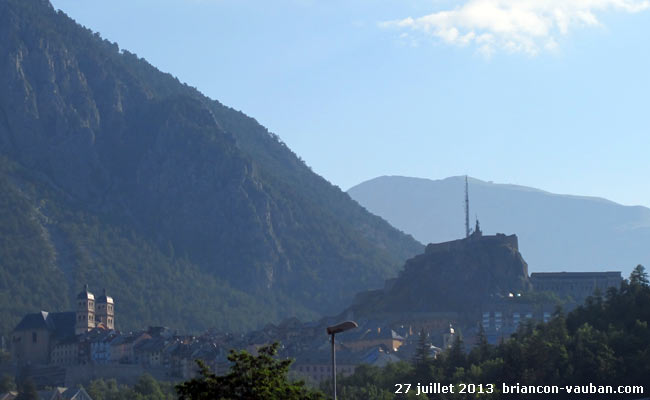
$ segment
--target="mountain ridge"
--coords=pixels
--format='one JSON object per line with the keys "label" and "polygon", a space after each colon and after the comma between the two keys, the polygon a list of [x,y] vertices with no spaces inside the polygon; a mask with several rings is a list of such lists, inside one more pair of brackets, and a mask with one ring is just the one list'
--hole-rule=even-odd
{"label": "mountain ridge", "polygon": [[[642,205],[625,205],[603,197],[595,196],[590,196],[576,195],[565,193],[557,193],[546,190],[518,184],[502,183],[496,183],[492,181],[487,181],[472,177],[468,177],[468,182],[481,185],[493,185],[501,187],[514,189],[525,192],[535,192],[549,195],[576,199],[580,199],[613,204],[624,207],[638,207],[649,210],[650,208]],[[404,175],[381,175],[377,177],[369,179],[361,183],[351,186],[346,192],[350,191],[358,186],[378,180],[395,178],[398,179],[408,179],[416,181],[429,182],[438,182],[447,180],[464,179],[465,175],[457,175],[439,179],[434,179],[408,176]]]}
{"label": "mountain ridge", "polygon": [[[636,265],[650,263],[650,255],[643,244],[650,239],[650,210],[642,206],[625,206],[603,198],[556,194],[524,186],[492,183],[469,178],[470,218],[478,217],[484,230],[489,233],[514,232],[520,237],[520,248],[533,271],[572,270],[576,271],[618,269],[627,274]],[[411,234],[422,242],[429,243],[443,242],[464,236],[464,177],[451,177],[439,180],[393,176],[385,176],[369,180],[349,189],[348,194],[372,212],[381,216],[398,228]]]}
{"label": "mountain ridge", "polygon": [[[27,311],[69,307],[71,295],[85,283],[97,288],[107,285],[117,303],[116,324],[129,328],[137,323],[168,324],[195,329],[207,328],[244,329],[285,316],[313,317],[339,309],[356,291],[375,285],[395,273],[403,260],[422,250],[422,245],[362,208],[345,193],[311,171],[279,138],[248,116],[207,97],[135,55],[78,24],[43,0],[0,0],[0,85],[8,89],[0,94],[0,156],[4,156],[2,176],[7,195],[2,217],[21,222],[7,225],[5,246],[0,248],[0,270],[9,284],[0,284],[0,296],[16,297],[16,304],[2,302],[0,314],[11,322]],[[49,292],[46,280],[61,281],[56,249],[47,234],[39,234],[33,251],[40,254],[43,266],[24,269],[30,274],[16,274],[17,265],[23,265],[18,255],[30,251],[19,224],[31,225],[34,233],[50,226],[62,254],[67,256],[67,281],[55,290],[66,295],[53,300],[44,293],[35,296],[30,284]],[[41,209],[50,211],[53,222],[49,226],[36,217]],[[11,215],[17,205],[24,204],[20,215]],[[120,303],[128,306],[120,318]],[[0,328],[10,329],[9,321]]]}

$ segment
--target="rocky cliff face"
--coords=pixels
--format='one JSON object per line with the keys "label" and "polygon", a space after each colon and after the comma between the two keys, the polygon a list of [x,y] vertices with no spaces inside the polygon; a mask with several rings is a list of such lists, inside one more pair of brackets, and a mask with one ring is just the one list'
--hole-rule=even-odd
{"label": "rocky cliff face", "polygon": [[384,290],[374,291],[358,297],[359,301],[352,307],[358,315],[371,315],[375,313],[415,312],[469,312],[477,310],[483,302],[493,300],[499,297],[507,297],[509,293],[520,293],[530,290],[531,286],[528,277],[527,265],[518,250],[518,241],[515,235],[508,236],[499,234],[494,236],[483,236],[475,235],[469,238],[437,244],[429,244],[424,253],[408,260],[398,278],[387,282]]}
{"label": "rocky cliff face", "polygon": [[2,23],[2,37],[15,39],[2,41],[3,72],[0,85],[10,88],[2,97],[0,105],[3,111],[4,127],[0,133],[0,151],[28,168],[42,173],[81,206],[92,211],[117,215],[162,238],[169,238],[179,250],[197,255],[197,262],[214,262],[216,268],[248,263],[245,254],[272,254],[259,268],[257,276],[250,268],[242,279],[268,287],[274,283],[269,269],[280,265],[269,265],[281,255],[269,236],[272,200],[256,173],[256,165],[237,149],[235,138],[220,127],[209,108],[194,95],[180,86],[174,95],[164,95],[129,70],[129,63],[143,63],[132,56],[119,54],[106,43],[92,36],[78,35],[79,28],[47,6],[29,1],[19,6],[6,6]]}
{"label": "rocky cliff face", "polygon": [[[138,237],[173,265],[180,259],[203,275],[256,299],[265,298],[272,308],[290,313],[314,314],[334,311],[350,299],[347,294],[376,284],[394,272],[401,261],[422,249],[420,244],[364,210],[341,191],[314,173],[274,135],[250,118],[208,98],[114,44],[99,37],[40,0],[0,0],[0,122],[0,154],[21,174],[7,173],[8,182],[18,188],[28,183],[37,189],[25,198],[37,209],[39,202],[47,202],[64,215],[78,214],[97,221],[96,232],[115,229],[125,238]],[[102,286],[103,276],[84,272],[101,261],[106,274],[115,276],[126,255],[111,239],[101,239],[112,250],[104,252],[69,241],[72,234],[58,238],[61,248],[70,248],[69,290],[73,292],[83,279]],[[113,296],[127,302],[133,296],[165,295],[166,287],[177,283],[171,278],[136,294],[122,288]],[[188,318],[198,326],[220,323],[212,316],[207,321],[200,310],[190,310],[199,316]],[[142,271],[119,269],[124,281],[144,279]],[[69,217],[62,216],[54,228],[76,231]]]}

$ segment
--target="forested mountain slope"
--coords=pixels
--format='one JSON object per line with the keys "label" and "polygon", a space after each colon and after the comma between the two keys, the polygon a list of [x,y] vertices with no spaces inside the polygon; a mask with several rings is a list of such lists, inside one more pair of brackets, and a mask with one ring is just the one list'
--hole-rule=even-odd
{"label": "forested mountain slope", "polygon": [[123,328],[152,323],[191,329],[210,327],[242,329],[289,315],[308,317],[341,309],[357,291],[380,285],[407,258],[421,251],[422,245],[359,206],[344,193],[313,172],[275,136],[252,119],[213,100],[85,28],[41,0],[0,0],[0,183],[3,187],[0,196],[0,319],[5,333],[22,313],[39,309],[60,310],[69,308],[72,295],[86,281],[96,290],[105,286],[117,300],[117,324]]}

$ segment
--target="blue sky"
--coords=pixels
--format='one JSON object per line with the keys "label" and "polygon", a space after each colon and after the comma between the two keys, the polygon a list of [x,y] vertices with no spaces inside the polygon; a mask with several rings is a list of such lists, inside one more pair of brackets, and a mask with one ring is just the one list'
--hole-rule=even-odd
{"label": "blue sky", "polygon": [[122,0],[104,1],[52,0],[53,4],[82,24],[223,103],[247,113],[281,137],[312,169],[343,189],[379,175],[403,175],[436,179],[465,174],[493,182],[526,185],[558,193],[605,197],[624,204],[650,206],[650,2],[632,0],[271,0]]}

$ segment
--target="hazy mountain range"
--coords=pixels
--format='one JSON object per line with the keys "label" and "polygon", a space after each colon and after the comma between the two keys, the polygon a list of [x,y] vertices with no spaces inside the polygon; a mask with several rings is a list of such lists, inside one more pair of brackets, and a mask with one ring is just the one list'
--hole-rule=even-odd
{"label": "hazy mountain range", "polygon": [[[469,177],[470,218],[472,228],[478,216],[483,232],[488,234],[501,233],[518,234],[520,250],[531,271],[587,271],[622,270],[625,276],[638,264],[650,265],[650,209],[639,206],[624,206],[601,198],[559,195],[528,187],[487,182]],[[395,176],[383,176],[362,183],[350,189],[348,194],[371,212],[383,217],[394,226],[410,234],[423,243],[448,241],[464,236],[464,177],[452,177],[440,180],[434,180]]]}
{"label": "hazy mountain range", "polygon": [[42,310],[61,311],[73,308],[72,296],[87,282],[96,293],[105,286],[116,301],[116,325],[124,329],[156,323],[192,331],[205,328],[244,329],[292,315],[308,318],[336,311],[347,305],[357,291],[381,285],[385,278],[394,275],[407,258],[422,251],[422,245],[359,206],[348,195],[311,171],[281,140],[251,118],[205,96],[136,56],[78,24],[43,0],[1,0],[0,5],[0,265],[0,331],[7,333],[24,313]]}

